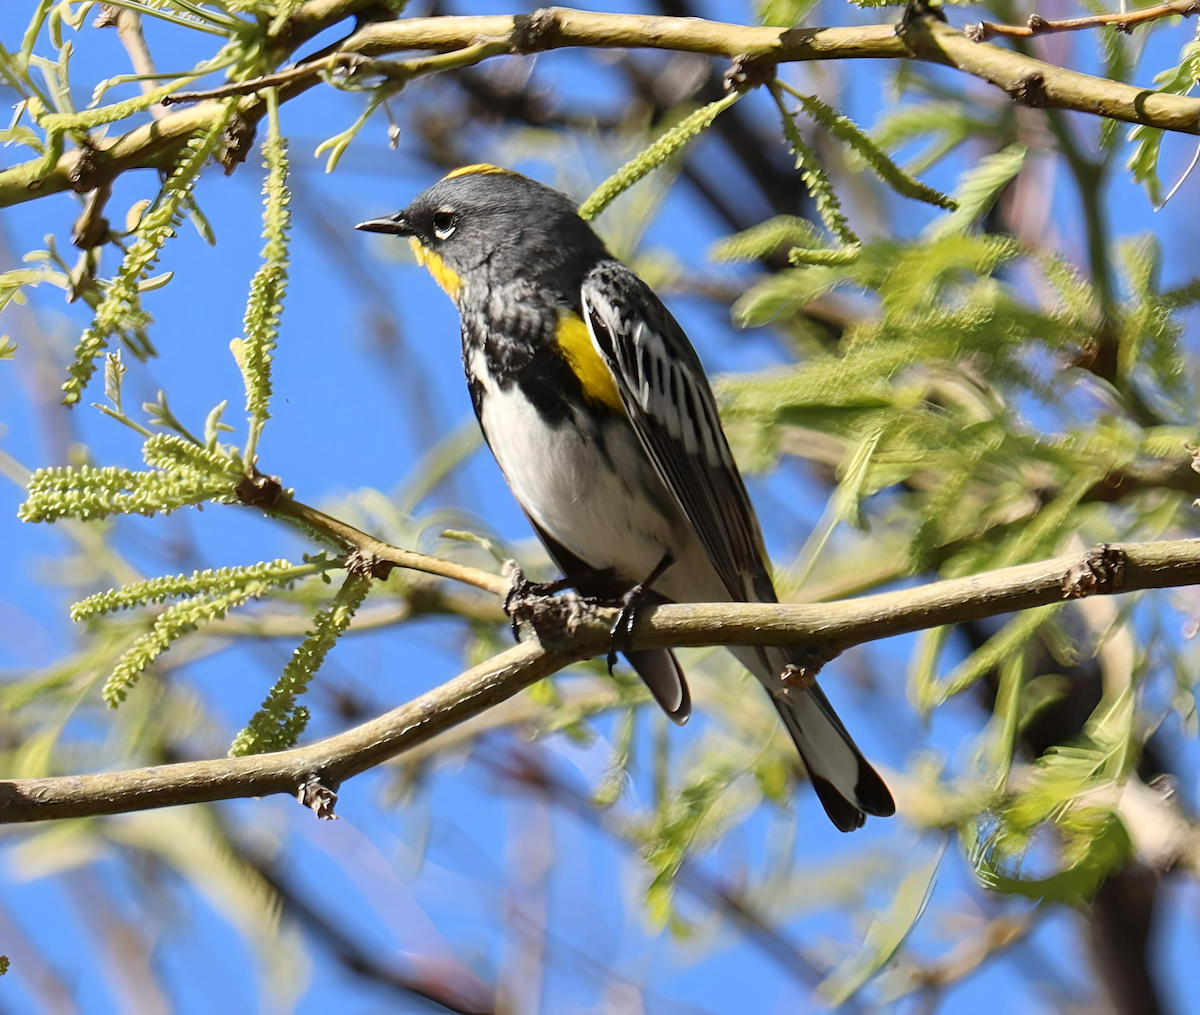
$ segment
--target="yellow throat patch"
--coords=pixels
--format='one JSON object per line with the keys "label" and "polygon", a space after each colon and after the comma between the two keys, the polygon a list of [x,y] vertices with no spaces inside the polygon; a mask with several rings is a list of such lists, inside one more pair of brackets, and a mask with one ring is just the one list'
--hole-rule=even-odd
{"label": "yellow throat patch", "polygon": [[620,412],[625,412],[613,374],[595,347],[585,323],[581,318],[570,312],[564,312],[559,319],[556,332],[558,346],[572,371],[580,381],[585,397]]}
{"label": "yellow throat patch", "polygon": [[461,287],[461,280],[459,275],[446,265],[440,255],[424,246],[414,235],[408,239],[418,265],[425,267],[438,285],[454,300]]}

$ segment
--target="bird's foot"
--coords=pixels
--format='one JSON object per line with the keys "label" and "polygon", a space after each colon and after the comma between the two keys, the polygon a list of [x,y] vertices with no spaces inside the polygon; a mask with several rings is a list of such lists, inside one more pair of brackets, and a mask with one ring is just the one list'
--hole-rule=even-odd
{"label": "bird's foot", "polygon": [[632,648],[633,634],[637,619],[638,609],[645,604],[647,593],[645,585],[640,583],[631,588],[617,601],[611,604],[619,607],[619,613],[610,631],[610,646],[606,658],[608,673],[612,675],[617,659],[618,652],[624,652]]}
{"label": "bird's foot", "polygon": [[639,609],[652,597],[659,602],[663,600],[652,591],[652,586],[675,561],[671,553],[667,552],[644,581],[638,583],[625,592],[615,605],[619,606],[618,616],[610,632],[610,647],[606,658],[607,668],[611,676],[615,666],[618,652],[626,652],[633,647],[633,635]]}

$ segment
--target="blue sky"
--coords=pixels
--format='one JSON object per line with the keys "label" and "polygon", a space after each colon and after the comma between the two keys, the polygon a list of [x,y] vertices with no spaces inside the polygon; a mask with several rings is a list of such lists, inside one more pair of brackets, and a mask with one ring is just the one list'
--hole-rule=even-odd
{"label": "blue sky", "polygon": [[[612,984],[597,986],[584,960],[594,960],[647,987],[647,1011],[793,1011],[808,1004],[791,979],[727,927],[702,947],[648,932],[639,907],[638,857],[571,817],[502,791],[495,777],[472,763],[441,768],[421,793],[397,807],[378,806],[387,778],[372,772],[342,788],[338,822],[318,824],[290,800],[242,801],[221,809],[229,823],[267,839],[288,873],[345,931],[381,958],[427,949],[433,939],[489,977],[503,958],[512,843],[547,821],[558,855],[571,858],[550,876],[546,922],[562,945],[546,977],[547,1010],[601,1010],[612,1001]],[[461,374],[455,310],[391,240],[353,233],[353,223],[399,208],[440,174],[414,157],[405,140],[389,151],[382,118],[367,126],[331,177],[311,150],[357,117],[363,98],[320,87],[282,110],[295,176],[295,233],[290,292],[275,370],[273,417],[260,448],[264,469],[281,475],[304,501],[326,503],[364,487],[393,492],[435,442],[469,422],[471,411]],[[216,402],[230,399],[229,421],[240,424],[240,377],[226,346],[240,331],[246,283],[258,261],[259,174],[257,153],[228,180],[210,170],[196,193],[221,242],[209,249],[186,224],[160,265],[177,273],[168,288],[147,298],[160,357],[144,365],[129,361],[126,401],[136,405],[164,387],[178,416],[197,425]],[[44,289],[31,302],[44,341],[26,334],[28,319],[16,314],[4,326],[22,346],[15,363],[0,364],[0,448],[30,467],[59,463],[70,444],[84,444],[98,463],[139,464],[138,437],[85,406],[66,414],[46,402],[86,315]],[[121,1011],[87,922],[86,896],[70,873],[36,874],[36,855],[11,833],[0,844],[0,953],[14,925],[57,971],[84,1012]],[[273,1006],[252,951],[204,893],[180,884],[156,923],[141,924],[170,997],[183,1012]],[[47,666],[69,650],[74,637],[66,609],[77,594],[53,573],[68,545],[60,531],[15,520],[20,489],[0,479],[0,670]],[[297,555],[310,548],[280,527],[240,510],[211,509],[119,523],[116,545],[148,575]],[[386,709],[460,672],[460,629],[444,621],[425,621],[396,631],[358,635],[340,644],[318,683],[316,703],[343,681]],[[859,659],[832,665],[825,686],[869,755],[897,768],[916,747],[954,756],[981,718],[969,702],[950,702],[925,731],[908,709],[900,681],[870,701],[851,677]],[[1022,945],[948,994],[946,1010],[999,1011],[1046,1001],[1026,988],[1031,964],[1067,998],[1086,989],[1088,972],[1068,915],[1060,914]],[[187,666],[186,677],[229,735],[245,722],[294,644],[285,638],[260,647],[234,649]],[[1118,172],[1105,196],[1116,236],[1153,229],[1162,241],[1167,282],[1191,278],[1199,181],[1184,188],[1165,212],[1153,217],[1144,195]],[[851,838],[836,833],[807,793],[798,801],[796,864],[802,868],[875,852],[919,866],[936,846],[893,823],[875,821]],[[420,511],[454,505],[473,524],[519,542],[530,536],[489,457],[481,450]],[[763,366],[783,358],[770,331],[736,332],[708,304],[683,299],[672,304],[712,372]],[[706,266],[705,251],[725,230],[681,185],[671,192],[648,225],[645,241],[690,266]],[[61,195],[5,210],[0,221],[0,269],[52,232],[65,250],[77,199]],[[312,948],[313,966],[298,952],[299,1010],[375,1011],[389,1005]],[[590,96],[600,109],[620,106],[614,75],[601,58],[567,51],[538,58],[534,78],[562,96]],[[1180,885],[1164,914],[1162,962],[1181,1011],[1190,1006],[1184,959],[1197,949],[1196,886]],[[824,506],[815,488],[789,478],[751,486],[765,506],[779,488],[803,494],[785,528],[779,511],[764,506],[769,542],[779,556],[793,555]],[[867,61],[837,68],[846,110],[868,126],[892,100],[892,66]],[[782,819],[765,808],[748,819],[704,865],[715,872],[757,866]],[[92,83],[126,61],[113,33],[88,30],[77,41],[74,80]],[[602,779],[609,752],[603,740],[585,749],[560,738],[543,747],[579,787]],[[836,912],[800,914],[785,930],[804,942],[858,940],[864,930]],[[582,145],[569,164],[584,193],[627,155]],[[1078,258],[1082,245],[1075,199],[1064,179],[1051,208],[1067,255]],[[184,66],[195,54],[179,31],[149,23],[146,34],[161,67]],[[98,867],[130,921],[145,921],[126,866],[101,858]],[[930,913],[967,890],[967,876],[952,844],[942,864]],[[1158,32],[1139,81],[1172,62],[1190,29]],[[0,1009],[33,1012],[39,1003],[19,969],[0,983]],[[152,173],[122,176],[109,205],[116,216],[157,187]],[[901,671],[912,640],[895,639],[863,653],[882,673]],[[912,940],[918,949],[945,950],[954,929],[923,920]],[[1061,59],[1085,70],[1094,64],[1087,38],[1064,41]],[[481,161],[505,157],[486,129],[463,141]],[[433,91],[417,84],[393,102],[401,123]],[[387,313],[401,342],[382,349],[368,310]],[[810,23],[839,23],[869,17],[825,2]],[[1186,744],[1182,793],[1195,804],[1196,745]],[[965,163],[957,156],[928,175],[928,183],[948,188]],[[709,4],[711,16],[739,22],[754,16],[742,3]],[[1190,158],[1190,142],[1168,139],[1166,171]],[[898,228],[915,233],[928,217],[924,208],[904,207]],[[669,733],[680,753],[704,731],[701,722]],[[337,716],[318,705],[313,734],[339,729]],[[95,712],[80,735],[103,736],[104,713]],[[530,160],[521,168],[556,183],[551,166]],[[11,49],[21,25],[5,24],[0,39]],[[457,6],[473,12],[510,11],[509,5]],[[952,87],[986,88],[945,71]],[[705,908],[686,901],[683,908],[703,925]],[[757,115],[770,115],[762,96],[753,96]],[[887,904],[886,881],[877,887],[878,905]],[[22,157],[8,148],[0,165]]]}

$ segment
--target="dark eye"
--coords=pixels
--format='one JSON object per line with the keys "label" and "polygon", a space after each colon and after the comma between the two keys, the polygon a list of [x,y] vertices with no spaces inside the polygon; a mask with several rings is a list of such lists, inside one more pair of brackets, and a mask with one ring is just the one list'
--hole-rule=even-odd
{"label": "dark eye", "polygon": [[457,216],[451,210],[440,210],[434,214],[432,221],[435,236],[440,240],[447,240],[454,232],[457,225]]}

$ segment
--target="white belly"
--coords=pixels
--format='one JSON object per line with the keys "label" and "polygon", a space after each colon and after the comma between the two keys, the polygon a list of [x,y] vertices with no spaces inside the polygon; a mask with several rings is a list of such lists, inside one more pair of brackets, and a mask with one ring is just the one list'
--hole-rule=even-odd
{"label": "white belly", "polygon": [[[480,417],[489,445],[509,485],[521,506],[548,535],[595,569],[612,569],[632,582],[644,579],[686,530],[678,511],[670,506],[669,497],[630,428],[615,422],[605,428],[603,439],[608,455],[622,465],[615,470],[602,455],[597,443],[572,426],[549,427],[526,400],[493,384],[486,384]],[[659,494],[657,503],[648,488]]]}

